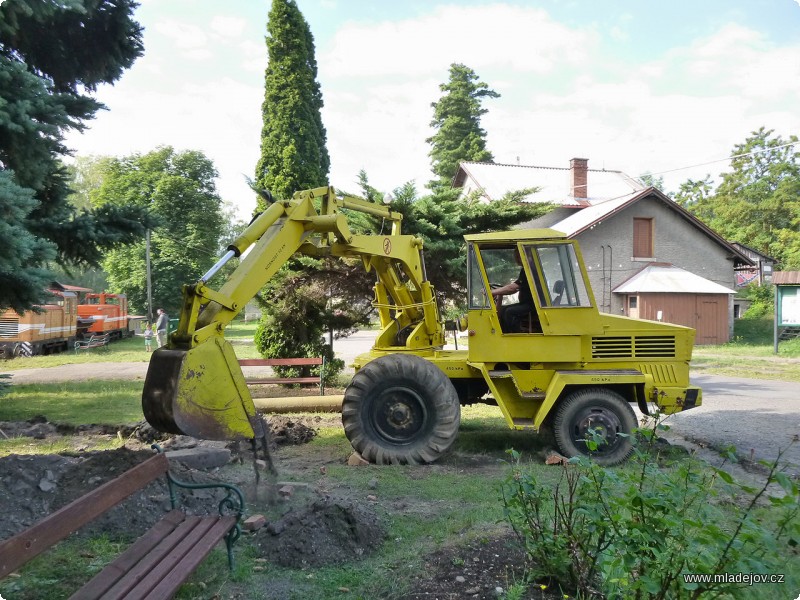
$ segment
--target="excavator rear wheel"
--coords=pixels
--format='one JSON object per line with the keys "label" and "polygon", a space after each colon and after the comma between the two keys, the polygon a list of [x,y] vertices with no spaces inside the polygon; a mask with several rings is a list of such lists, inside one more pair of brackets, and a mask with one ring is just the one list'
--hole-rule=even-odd
{"label": "excavator rear wheel", "polygon": [[[616,392],[600,387],[593,387],[573,392],[561,400],[556,409],[553,421],[553,431],[558,449],[563,454],[568,457],[587,455],[599,464],[607,466],[623,463],[633,451],[632,436],[637,424],[635,414],[627,401]],[[596,448],[592,448],[592,441],[596,442]]]}
{"label": "excavator rear wheel", "polygon": [[421,464],[433,462],[449,450],[456,438],[460,422],[460,404],[455,388],[445,374],[432,363],[413,355],[394,354],[376,358],[358,371],[345,392],[342,415],[345,432],[353,447],[368,461],[379,464]]}

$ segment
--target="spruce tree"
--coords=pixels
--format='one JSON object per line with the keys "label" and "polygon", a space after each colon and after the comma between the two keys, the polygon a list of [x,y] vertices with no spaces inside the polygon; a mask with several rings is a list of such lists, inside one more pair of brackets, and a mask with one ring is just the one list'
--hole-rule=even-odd
{"label": "spruce tree", "polygon": [[317,76],[314,42],[309,27],[294,0],[273,0],[268,22],[266,43],[268,54],[268,64],[265,75],[265,98],[262,106],[263,122],[261,141],[261,156],[256,168],[255,182],[258,188],[268,190],[277,198],[289,198],[295,191],[327,185],[330,161],[326,146],[326,133],[321,119],[322,95]]}
{"label": "spruce tree", "polygon": [[3,258],[0,262],[0,308],[11,307],[22,311],[45,299],[44,288],[51,276],[48,267],[54,260],[63,265],[97,265],[104,250],[118,246],[144,234],[145,211],[125,206],[106,207],[99,210],[76,210],[69,202],[68,173],[59,159],[69,152],[63,141],[68,130],[83,130],[85,123],[104,107],[90,95],[99,84],[115,82],[143,51],[140,26],[133,18],[134,0],[71,0],[67,2],[10,0],[0,3],[0,211],[4,216],[0,237]]}
{"label": "spruce tree", "polygon": [[430,182],[429,187],[435,191],[440,187],[448,188],[461,161],[490,161],[494,158],[486,146],[486,132],[480,127],[480,119],[487,111],[482,105],[483,100],[489,98],[498,98],[499,94],[489,88],[487,84],[478,80],[477,74],[467,66],[455,63],[450,66],[448,82],[439,86],[444,95],[431,105],[434,110],[434,117],[430,124],[437,130],[435,134],[426,140],[432,147],[430,153],[432,169],[439,179]]}

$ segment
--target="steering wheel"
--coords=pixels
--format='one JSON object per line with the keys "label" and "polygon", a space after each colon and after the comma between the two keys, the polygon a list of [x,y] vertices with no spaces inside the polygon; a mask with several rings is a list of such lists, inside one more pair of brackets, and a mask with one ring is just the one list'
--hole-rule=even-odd
{"label": "steering wheel", "polygon": [[[490,289],[494,290],[503,287],[503,285],[496,283],[490,282]],[[505,298],[501,296],[497,302],[496,300],[496,306],[497,304],[498,308],[503,304],[504,299]]]}

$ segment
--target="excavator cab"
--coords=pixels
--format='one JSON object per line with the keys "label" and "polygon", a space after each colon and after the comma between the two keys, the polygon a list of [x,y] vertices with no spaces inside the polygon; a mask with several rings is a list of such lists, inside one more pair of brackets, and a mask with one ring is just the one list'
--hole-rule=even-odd
{"label": "excavator cab", "polygon": [[[577,244],[550,231],[526,230],[521,232],[495,233],[468,236],[468,317],[470,337],[482,342],[469,345],[469,360],[488,362],[541,360],[559,353],[562,360],[576,360],[578,349],[574,340],[588,331],[598,330],[599,316]],[[495,301],[490,291],[514,281],[519,282],[522,293]],[[520,296],[525,297],[524,286],[530,290],[527,302],[520,303]],[[507,311],[515,311],[520,318],[509,320]],[[537,356],[539,347],[543,356]]]}

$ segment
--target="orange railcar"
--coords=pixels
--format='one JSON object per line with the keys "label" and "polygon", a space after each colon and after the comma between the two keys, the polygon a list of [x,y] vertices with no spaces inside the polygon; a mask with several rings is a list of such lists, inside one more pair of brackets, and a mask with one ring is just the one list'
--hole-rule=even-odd
{"label": "orange railcar", "polygon": [[95,334],[109,334],[110,339],[118,339],[130,335],[128,323],[128,302],[125,294],[91,293],[86,294],[82,303],[77,306],[78,316],[83,321],[91,321],[88,331],[88,335]]}
{"label": "orange railcar", "polygon": [[63,351],[72,347],[76,338],[78,321],[77,302],[77,294],[64,288],[55,282],[48,291],[52,294],[52,302],[38,306],[34,309],[20,314],[10,308],[0,315],[0,355],[9,358],[17,356],[29,356]]}

